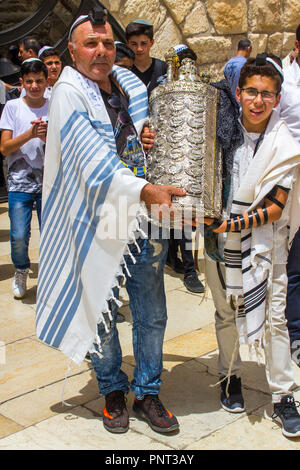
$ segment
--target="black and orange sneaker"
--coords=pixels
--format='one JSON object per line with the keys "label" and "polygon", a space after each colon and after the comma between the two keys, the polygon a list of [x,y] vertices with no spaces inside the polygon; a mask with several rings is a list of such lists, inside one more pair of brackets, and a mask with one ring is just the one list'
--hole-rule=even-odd
{"label": "black and orange sneaker", "polygon": [[128,431],[129,427],[129,417],[126,405],[126,400],[123,391],[116,390],[112,392],[105,396],[105,406],[103,412],[103,424],[106,430],[113,433],[124,433]]}
{"label": "black and orange sneaker", "polygon": [[133,410],[137,416],[147,421],[150,426],[154,431],[162,433],[168,433],[179,429],[179,424],[176,417],[169,412],[164,406],[157,395],[145,395],[143,400],[139,400],[135,398],[133,406]]}

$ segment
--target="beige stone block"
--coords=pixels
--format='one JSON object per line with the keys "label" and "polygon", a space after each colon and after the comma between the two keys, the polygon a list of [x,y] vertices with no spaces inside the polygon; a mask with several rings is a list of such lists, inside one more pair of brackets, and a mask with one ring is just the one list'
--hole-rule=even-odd
{"label": "beige stone block", "polygon": [[287,32],[283,33],[283,37],[282,54],[282,58],[286,57],[292,51],[295,46],[295,33],[285,33]]}
{"label": "beige stone block", "polygon": [[281,2],[278,2],[278,0],[264,0],[263,2],[260,0],[252,0],[249,4],[249,12],[248,16],[249,24],[251,32],[267,33],[268,32],[277,32],[282,30],[282,7]]}
{"label": "beige stone block", "polygon": [[198,57],[198,64],[204,64],[214,62],[223,62],[231,57],[232,53],[232,42],[230,38],[226,37],[197,37],[193,38],[191,37],[187,39],[187,45],[194,50]]}
{"label": "beige stone block", "polygon": [[[209,73],[209,74],[211,78],[210,79],[212,82],[217,81],[224,79],[224,68],[227,61],[226,59],[225,63],[223,60],[221,63],[211,64],[206,64],[208,63],[199,66],[198,68],[199,72],[204,72]],[[227,56],[228,57],[234,55],[234,54],[233,50],[232,53]]]}
{"label": "beige stone block", "polygon": [[168,320],[165,339],[168,340],[192,331],[197,330],[206,326],[214,321],[215,308],[212,300],[208,298],[204,299],[202,294],[195,294],[188,292],[176,291],[167,292],[167,302]]}
{"label": "beige stone block", "polygon": [[217,34],[234,34],[243,33],[247,31],[247,4],[245,0],[208,0],[206,1],[208,12],[214,24]]}
{"label": "beige stone block", "polygon": [[300,442],[299,438],[295,439],[288,439],[283,436],[277,425],[268,420],[251,415],[237,420],[234,422],[202,439],[187,446],[186,450],[300,450]]}
{"label": "beige stone block", "polygon": [[255,57],[258,53],[266,52],[267,48],[268,36],[267,34],[256,34],[250,33],[248,34],[248,38],[252,43],[252,51],[251,56]]}
{"label": "beige stone block", "polygon": [[282,50],[283,34],[281,33],[275,33],[271,35],[270,34],[268,41],[268,52],[270,52],[279,56],[283,55],[282,54]]}
{"label": "beige stone block", "polygon": [[[87,370],[80,374],[69,377],[66,382],[62,381],[49,385],[47,385],[34,391],[8,401],[0,406],[0,414],[21,425],[26,427],[36,424],[57,414],[69,413],[72,408],[62,404],[62,400],[73,407],[92,401],[99,397],[99,391],[96,379],[93,370]],[[85,365],[92,367],[88,363]],[[9,434],[16,431],[12,430]]]}
{"label": "beige stone block", "polygon": [[[0,402],[5,401],[47,385],[64,379],[67,372],[70,360],[59,351],[53,348],[49,347],[34,339],[26,339],[6,345],[6,364],[1,365],[0,374]],[[84,361],[81,366],[73,365],[69,374],[71,376],[89,368],[89,367]]]}
{"label": "beige stone block", "polygon": [[26,305],[19,300],[14,299],[11,294],[1,294],[0,297],[0,340],[6,344],[31,336],[35,335],[35,310],[30,306]]}
{"label": "beige stone block", "polygon": [[14,433],[22,429],[22,426],[21,426],[13,421],[1,415],[0,416],[0,439],[4,438],[4,437]]}
{"label": "beige stone block", "polygon": [[158,0],[149,0],[146,2],[138,2],[135,0],[126,0],[120,5],[119,14],[120,18],[125,26],[136,19],[141,18],[147,20],[153,24],[155,32],[161,25],[164,21],[166,17],[166,8],[161,6],[161,2]]}
{"label": "beige stone block", "polygon": [[146,436],[130,430],[125,434],[113,434],[106,431],[103,426],[98,415],[83,407],[79,407],[71,411],[51,418],[17,433],[4,438],[0,442],[0,450],[100,450],[135,450],[139,449],[160,450],[170,450],[170,447]]}
{"label": "beige stone block", "polygon": [[171,14],[177,24],[180,24],[191,10],[191,9],[195,3],[199,3],[195,1],[197,0],[186,0],[182,2],[180,2],[177,0],[164,0],[165,5],[169,8]]}
{"label": "beige stone block", "polygon": [[182,33],[188,36],[207,32],[209,29],[209,23],[206,15],[205,6],[201,3],[197,2],[195,6],[192,11],[188,14],[182,27]]}
{"label": "beige stone block", "polygon": [[297,0],[286,0],[284,3],[284,13],[283,17],[284,25],[284,29],[291,31],[296,31],[297,26],[298,26],[300,21],[299,6],[299,1]]}
{"label": "beige stone block", "polygon": [[151,56],[159,58],[164,61],[165,55],[170,48],[175,45],[182,43],[182,37],[181,33],[179,29],[175,23],[171,18],[167,18],[166,20],[159,29],[154,35],[154,44],[151,50]]}
{"label": "beige stone block", "polygon": [[218,348],[215,334],[210,331],[203,329],[201,329],[175,338],[164,343],[163,352],[164,353],[163,360],[165,369],[170,370],[174,367],[183,362],[185,362],[207,353]]}

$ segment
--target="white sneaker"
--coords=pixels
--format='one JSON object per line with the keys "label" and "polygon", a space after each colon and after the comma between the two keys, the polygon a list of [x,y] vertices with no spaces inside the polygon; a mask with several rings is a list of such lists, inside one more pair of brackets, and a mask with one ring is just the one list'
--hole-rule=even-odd
{"label": "white sneaker", "polygon": [[17,269],[14,275],[12,287],[14,296],[19,299],[23,298],[26,292],[26,285],[27,277],[29,270],[30,269],[20,270],[22,269]]}

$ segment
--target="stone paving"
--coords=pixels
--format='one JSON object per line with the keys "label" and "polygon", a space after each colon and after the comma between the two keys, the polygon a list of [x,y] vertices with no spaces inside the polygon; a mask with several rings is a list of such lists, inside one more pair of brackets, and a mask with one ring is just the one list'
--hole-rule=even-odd
{"label": "stone paving", "polygon": [[[238,415],[225,412],[219,405],[219,389],[215,385],[218,380],[217,367],[218,354],[214,326],[214,308],[210,293],[205,296],[189,293],[184,287],[181,276],[166,268],[165,277],[169,320],[164,345],[163,387],[160,395],[166,406],[176,414],[180,423],[180,432],[166,436],[153,432],[146,423],[135,418],[131,410],[133,397],[129,393],[128,406],[130,413],[130,430],[124,435],[113,435],[104,430],[101,420],[104,399],[99,397],[96,380],[90,364],[84,360],[81,366],[72,365],[66,383],[65,378],[70,360],[60,352],[41,343],[35,336],[35,305],[38,265],[39,230],[35,213],[32,222],[32,233],[30,245],[31,267],[26,298],[19,300],[14,299],[11,293],[13,270],[10,257],[9,228],[7,204],[0,204],[0,450],[42,449],[155,450],[274,449],[300,450],[300,439],[287,439],[282,436],[280,428],[270,418],[271,411],[270,396],[265,378],[264,367],[249,359],[247,349],[241,348],[241,353],[244,363],[242,372],[243,388],[247,411]],[[131,342],[131,321],[128,298],[124,296],[121,311],[125,316],[126,321],[118,326],[123,352],[123,368],[132,378],[134,364]],[[300,370],[295,366],[295,382],[300,385]],[[62,392],[65,385],[63,398],[70,406],[62,405]],[[300,399],[300,389],[296,388],[296,399]],[[200,257],[200,268],[204,265]]]}

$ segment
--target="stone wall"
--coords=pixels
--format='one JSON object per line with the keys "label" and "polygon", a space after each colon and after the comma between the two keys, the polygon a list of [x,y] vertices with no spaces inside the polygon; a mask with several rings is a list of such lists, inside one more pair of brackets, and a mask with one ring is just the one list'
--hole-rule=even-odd
{"label": "stone wall", "polygon": [[123,27],[136,18],[143,18],[153,23],[155,32],[155,43],[152,49],[152,55],[162,58],[170,46],[180,43],[185,43],[195,50],[198,56],[199,69],[209,69],[215,79],[222,77],[223,68],[226,61],[236,53],[238,41],[242,38],[249,38],[253,44],[253,55],[266,50],[285,57],[294,45],[296,28],[300,22],[300,15],[299,0],[101,0]]}
{"label": "stone wall", "polygon": [[[292,48],[295,40],[295,30],[300,21],[299,0],[101,0],[116,19],[123,27],[136,18],[144,18],[153,23],[155,34],[155,43],[152,49],[152,55],[162,59],[170,46],[180,43],[185,43],[194,49],[198,56],[198,62],[201,69],[210,70],[213,79],[221,78],[225,62],[236,53],[238,41],[242,38],[249,38],[253,44],[253,54],[267,50],[285,57]],[[39,29],[38,34],[43,42],[53,44],[61,37],[80,3],[80,0],[61,0],[58,4],[53,13]],[[23,20],[28,16],[40,5],[42,0],[2,0],[0,4],[0,28],[5,29]]]}

